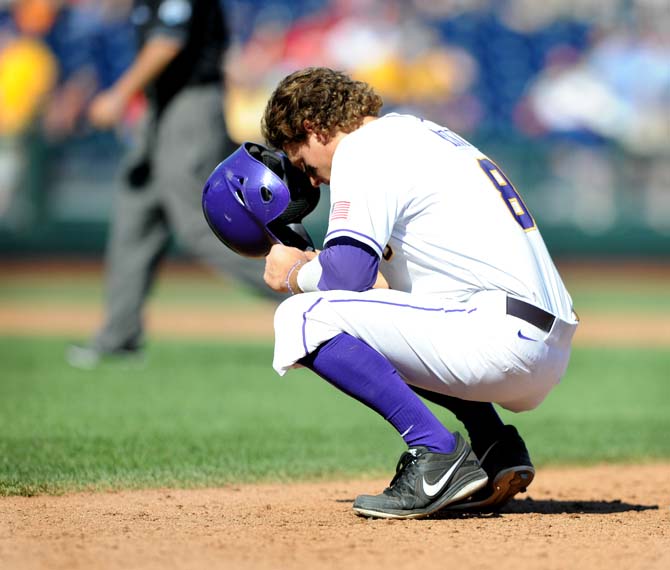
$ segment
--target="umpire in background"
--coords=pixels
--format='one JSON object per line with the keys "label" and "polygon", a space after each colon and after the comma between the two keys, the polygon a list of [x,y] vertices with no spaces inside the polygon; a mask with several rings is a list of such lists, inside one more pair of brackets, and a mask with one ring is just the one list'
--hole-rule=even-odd
{"label": "umpire in background", "polygon": [[134,134],[134,142],[122,167],[106,255],[105,280],[105,316],[103,326],[85,346],[69,346],[66,357],[71,366],[93,369],[105,356],[132,357],[140,354],[143,343],[143,309],[160,263],[166,253],[173,232],[180,245],[217,270],[230,274],[268,294],[262,279],[262,262],[239,257],[220,245],[206,224],[201,207],[202,186],[212,169],[235,148],[228,136],[223,111],[223,80],[222,59],[228,43],[228,32],[220,0],[134,0],[131,17],[138,41],[138,52],[132,64],[111,88],[98,94],[91,104],[88,114],[90,123],[100,129],[112,128],[120,122],[131,99],[144,90],[148,103],[146,115]]}

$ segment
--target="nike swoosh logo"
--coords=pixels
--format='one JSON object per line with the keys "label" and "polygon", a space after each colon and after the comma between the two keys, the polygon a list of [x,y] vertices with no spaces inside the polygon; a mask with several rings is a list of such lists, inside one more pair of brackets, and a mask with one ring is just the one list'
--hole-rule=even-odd
{"label": "nike swoosh logo", "polygon": [[497,441],[492,444],[489,447],[479,459],[480,465],[484,462],[489,453],[498,442]]}
{"label": "nike swoosh logo", "polygon": [[522,339],[531,341],[536,342],[536,339],[531,338],[526,336],[522,334],[522,333],[520,329],[518,332],[518,337]]}
{"label": "nike swoosh logo", "polygon": [[446,484],[451,477],[455,470],[461,465],[461,461],[455,463],[451,467],[435,484],[429,484],[425,479],[425,475],[422,481],[423,490],[427,497],[433,497],[437,495],[442,489]]}

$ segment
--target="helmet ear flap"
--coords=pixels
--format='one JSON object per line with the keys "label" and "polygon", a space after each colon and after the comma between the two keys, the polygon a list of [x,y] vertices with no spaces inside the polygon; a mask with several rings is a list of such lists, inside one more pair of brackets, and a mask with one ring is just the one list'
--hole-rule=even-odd
{"label": "helmet ear flap", "polygon": [[267,254],[273,243],[265,228],[259,223],[257,219],[249,214],[241,185],[245,181],[237,179],[236,184],[230,183],[235,177],[225,176],[217,167],[204,186],[202,196],[202,208],[205,219],[215,236],[224,244],[233,251],[243,256],[252,257],[260,257]]}
{"label": "helmet ear flap", "polygon": [[[246,148],[250,155],[260,161],[282,179],[290,195],[290,202],[280,216],[268,225],[268,229],[284,244],[299,247],[298,245],[293,245],[293,241],[302,242],[304,238],[303,233],[307,238],[304,245],[314,246],[300,222],[317,207],[320,197],[320,191],[312,186],[310,179],[303,171],[292,165],[285,153],[281,152],[275,152],[257,144],[248,144]],[[303,229],[295,231],[289,227],[299,225]],[[260,192],[263,198],[263,191],[272,192],[266,187],[262,187]],[[271,195],[268,195],[266,201],[271,201]],[[288,228],[288,232],[281,229]],[[288,241],[283,240],[280,234]]]}

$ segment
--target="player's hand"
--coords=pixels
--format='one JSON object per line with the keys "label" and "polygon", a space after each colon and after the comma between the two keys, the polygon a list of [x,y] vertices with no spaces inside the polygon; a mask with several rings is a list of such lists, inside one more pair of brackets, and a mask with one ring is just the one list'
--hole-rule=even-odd
{"label": "player's hand", "polygon": [[378,273],[376,281],[374,285],[373,284],[373,289],[390,289],[388,283],[384,277],[381,273]]}
{"label": "player's hand", "polygon": [[316,252],[304,252],[299,249],[278,244],[274,244],[265,259],[266,260],[264,278],[267,285],[273,290],[279,292],[289,292],[287,285],[287,278],[289,271],[293,268],[295,264],[300,262],[305,263],[317,256]]}
{"label": "player's hand", "polygon": [[88,111],[88,118],[91,124],[100,129],[109,129],[120,123],[124,113],[126,104],[125,99],[112,89],[101,93],[93,99]]}

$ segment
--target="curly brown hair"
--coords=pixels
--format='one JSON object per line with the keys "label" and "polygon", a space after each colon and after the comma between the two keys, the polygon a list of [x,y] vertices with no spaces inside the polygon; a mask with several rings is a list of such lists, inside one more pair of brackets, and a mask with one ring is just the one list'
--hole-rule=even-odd
{"label": "curly brown hair", "polygon": [[367,83],[355,80],[342,72],[322,67],[311,67],[294,72],[283,79],[269,98],[261,123],[261,132],[267,144],[277,149],[285,149],[286,145],[305,142],[308,134],[305,123],[317,134],[322,135],[328,140],[337,131],[348,133],[358,128],[366,116],[378,116],[384,100]]}

